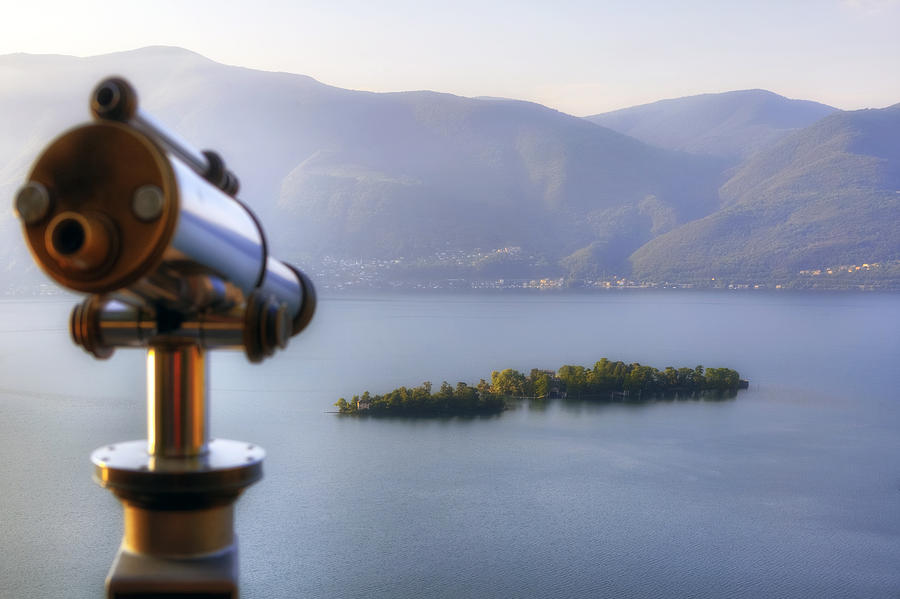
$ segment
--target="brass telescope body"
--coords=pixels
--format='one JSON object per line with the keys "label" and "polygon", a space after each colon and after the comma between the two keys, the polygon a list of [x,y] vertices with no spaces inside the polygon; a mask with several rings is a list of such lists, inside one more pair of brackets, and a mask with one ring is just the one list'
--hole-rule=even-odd
{"label": "brass telescope body", "polygon": [[250,362],[259,362],[283,347],[310,322],[316,305],[313,284],[300,270],[270,257],[261,225],[250,209],[236,198],[238,181],[215,152],[194,150],[139,109],[136,94],[126,80],[111,78],[100,83],[90,98],[94,121],[63,133],[40,155],[14,203],[34,260],[60,285],[89,295],[73,310],[69,326],[74,341],[97,358],[109,358],[118,347],[139,347],[147,350],[147,439],[107,445],[92,452],[95,480],[114,493],[124,506],[124,538],[107,580],[107,597],[234,597],[238,596],[237,545],[233,530],[233,503],[244,489],[261,478],[264,451],[254,444],[210,438],[207,351],[220,348],[243,349]]}

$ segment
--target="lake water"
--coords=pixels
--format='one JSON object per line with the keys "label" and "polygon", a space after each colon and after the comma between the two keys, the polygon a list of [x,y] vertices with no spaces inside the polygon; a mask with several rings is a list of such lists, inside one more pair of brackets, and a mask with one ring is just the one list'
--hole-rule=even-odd
{"label": "lake water", "polygon": [[[900,580],[900,296],[873,294],[725,293],[675,291],[584,294],[507,294],[392,296],[322,299],[314,324],[283,353],[261,366],[249,366],[240,353],[219,353],[212,358],[212,424],[214,436],[256,442],[267,448],[266,477],[241,497],[237,512],[243,597],[507,598],[512,597],[899,597]],[[69,343],[66,322],[73,298],[0,302],[0,485],[0,598],[99,597],[122,531],[119,503],[90,480],[89,452],[102,444],[144,437],[143,352],[122,350],[105,362],[97,362]],[[665,401],[644,405],[526,402],[500,416],[471,419],[408,420],[356,419],[325,413],[340,396],[441,380],[476,382],[495,369],[589,365],[601,357],[654,365],[735,367],[752,385],[731,401]]]}

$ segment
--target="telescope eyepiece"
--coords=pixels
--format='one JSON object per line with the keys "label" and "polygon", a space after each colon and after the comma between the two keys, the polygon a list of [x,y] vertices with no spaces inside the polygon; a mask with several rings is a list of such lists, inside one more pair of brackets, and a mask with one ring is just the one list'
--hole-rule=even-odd
{"label": "telescope eyepiece", "polygon": [[55,251],[59,254],[67,256],[75,253],[83,247],[86,235],[83,227],[79,221],[71,218],[67,218],[59,222],[53,230],[51,236],[51,243]]}
{"label": "telescope eyepiece", "polygon": [[59,214],[51,220],[45,231],[44,240],[47,252],[64,271],[71,271],[85,275],[97,276],[103,274],[114,257],[116,248],[115,238],[103,215],[92,213],[80,213],[72,211],[66,211]]}

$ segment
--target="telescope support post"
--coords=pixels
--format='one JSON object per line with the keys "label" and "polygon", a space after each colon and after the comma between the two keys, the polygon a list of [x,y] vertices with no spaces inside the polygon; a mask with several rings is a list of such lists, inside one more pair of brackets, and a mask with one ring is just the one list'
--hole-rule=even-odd
{"label": "telescope support post", "polygon": [[147,355],[148,454],[159,457],[193,457],[205,455],[208,451],[208,402],[207,395],[208,365],[205,351],[196,344],[151,346]]}

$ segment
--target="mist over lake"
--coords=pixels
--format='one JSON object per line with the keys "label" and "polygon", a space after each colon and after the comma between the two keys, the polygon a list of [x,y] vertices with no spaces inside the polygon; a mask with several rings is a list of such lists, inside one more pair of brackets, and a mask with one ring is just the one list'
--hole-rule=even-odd
{"label": "mist over lake", "polygon": [[[506,293],[343,296],[322,299],[314,322],[281,356],[252,367],[240,353],[213,353],[211,373],[212,435],[258,443],[267,449],[266,476],[238,501],[236,523],[240,540],[242,597],[896,597],[900,587],[900,416],[895,373],[900,351],[900,296],[892,294],[616,291],[604,293]],[[0,464],[0,597],[97,597],[121,537],[121,508],[113,496],[90,481],[89,451],[104,444],[145,437],[144,352],[120,350],[110,360],[99,363],[70,343],[66,326],[73,296],[0,302],[0,432],[8,450]],[[602,357],[658,367],[734,367],[751,385],[734,399],[719,401],[659,401],[643,405],[578,402],[520,402],[499,416],[467,419],[365,419],[327,414],[338,397],[440,381],[476,383],[496,369],[557,368],[564,364],[591,365]]]}

